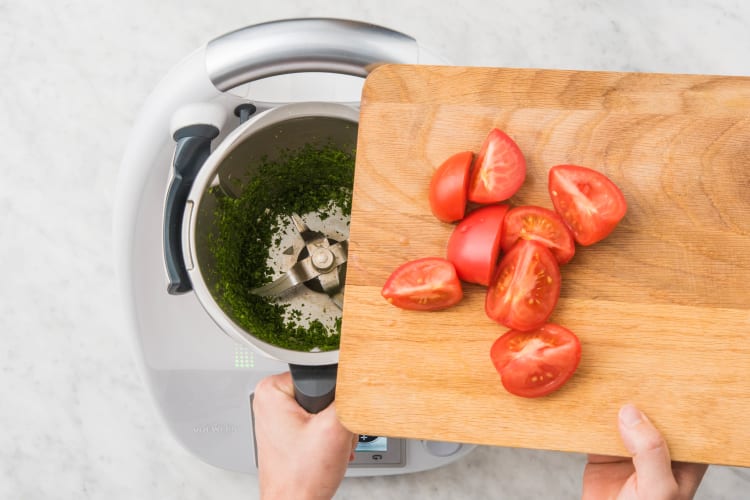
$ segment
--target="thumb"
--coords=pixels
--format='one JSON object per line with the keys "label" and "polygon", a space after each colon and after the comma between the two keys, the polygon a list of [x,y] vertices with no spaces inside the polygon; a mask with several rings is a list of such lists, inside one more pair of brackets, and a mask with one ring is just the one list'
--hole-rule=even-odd
{"label": "thumb", "polygon": [[624,445],[633,456],[633,464],[636,472],[637,488],[640,492],[648,492],[655,498],[669,498],[678,490],[676,481],[672,471],[671,461],[666,442],[661,434],[652,424],[644,414],[633,405],[627,404],[620,409],[619,416],[619,429]]}

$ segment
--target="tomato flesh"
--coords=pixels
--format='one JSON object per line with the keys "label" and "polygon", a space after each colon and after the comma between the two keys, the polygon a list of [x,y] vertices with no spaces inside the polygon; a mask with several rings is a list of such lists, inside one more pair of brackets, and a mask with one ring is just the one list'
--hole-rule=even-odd
{"label": "tomato flesh", "polygon": [[536,241],[522,239],[518,241],[502,259],[488,288],[485,303],[486,314],[492,319],[509,328],[524,331],[529,331],[541,327],[549,318],[558,300],[561,286],[559,266],[556,259],[548,248]]}
{"label": "tomato flesh", "polygon": [[447,246],[447,258],[455,265],[458,276],[463,281],[487,286],[491,279],[498,261],[504,218],[509,209],[508,205],[490,205],[473,211],[457,224],[450,237]]}
{"label": "tomato flesh", "polygon": [[530,398],[544,396],[558,389],[569,380],[579,365],[581,354],[581,346],[578,337],[568,329],[552,323],[548,323],[532,331],[524,332],[516,330],[510,330],[496,340],[490,350],[490,355],[492,362],[499,374],[503,385],[507,391],[515,395]]}
{"label": "tomato flesh", "polygon": [[550,168],[548,187],[553,205],[572,232],[576,241],[580,244],[586,246],[596,243],[610,234],[627,212],[627,204],[621,191],[607,176],[595,170],[575,165],[558,165]]}
{"label": "tomato flesh", "polygon": [[524,182],[526,174],[526,161],[519,147],[509,136],[495,127],[490,132],[482,145],[474,166],[469,186],[468,197],[470,201],[483,204],[500,202],[508,199],[515,194]]}
{"label": "tomato flesh", "polygon": [[429,189],[429,201],[431,210],[434,216],[444,222],[453,222],[464,218],[467,201],[467,193],[470,170],[474,156],[472,151],[465,151],[453,155],[443,162],[432,176]]}
{"label": "tomato flesh", "polygon": [[501,246],[505,252],[509,251],[519,239],[524,239],[538,241],[550,249],[555,256],[559,264],[565,264],[571,260],[575,252],[575,243],[572,233],[558,214],[548,209],[535,206],[523,206],[512,208],[505,217],[505,224]]}
{"label": "tomato flesh", "polygon": [[425,311],[433,311],[447,308],[459,302],[463,296],[463,291],[454,266],[451,262],[445,259],[436,257],[428,257],[407,262],[398,267],[390,276],[381,291],[381,295],[390,303],[402,309]]}

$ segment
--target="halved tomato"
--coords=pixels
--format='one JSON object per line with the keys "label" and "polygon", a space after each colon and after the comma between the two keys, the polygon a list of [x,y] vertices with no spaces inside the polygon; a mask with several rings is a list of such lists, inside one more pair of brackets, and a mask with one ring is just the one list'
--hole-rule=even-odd
{"label": "halved tomato", "polygon": [[469,175],[474,156],[472,151],[465,151],[453,155],[444,161],[432,175],[429,191],[429,201],[432,213],[435,217],[444,222],[453,222],[463,218],[466,210]]}
{"label": "halved tomato", "polygon": [[484,204],[500,202],[508,199],[515,194],[524,182],[526,174],[526,161],[518,145],[507,135],[501,130],[494,128],[490,132],[482,145],[474,166],[469,187],[468,196],[469,200],[478,203]]}
{"label": "halved tomato", "polygon": [[502,259],[488,288],[485,304],[486,314],[492,319],[509,328],[524,331],[534,330],[546,323],[558,300],[561,286],[560,273],[556,259],[549,249],[539,242],[523,239],[518,241]]}
{"label": "halved tomato", "polygon": [[585,246],[593,244],[608,236],[627,212],[627,204],[621,191],[607,176],[593,169],[575,165],[558,165],[550,168],[548,187],[553,205],[572,232],[577,242]]}
{"label": "halved tomato", "polygon": [[381,292],[382,296],[391,304],[404,309],[426,311],[432,311],[447,308],[459,302],[463,296],[463,291],[454,266],[451,262],[445,259],[436,257],[428,257],[407,262],[398,267],[387,280]]}
{"label": "halved tomato", "polygon": [[500,251],[500,243],[502,236],[503,220],[509,208],[507,205],[490,205],[473,211],[457,224],[450,237],[447,246],[447,258],[455,265],[458,276],[463,281],[488,286],[497,264]]}
{"label": "halved tomato", "polygon": [[524,332],[516,330],[510,330],[496,340],[490,351],[491,360],[500,375],[502,383],[506,390],[515,395],[530,398],[544,396],[558,389],[569,380],[579,365],[581,354],[581,346],[578,337],[568,329],[553,323],[549,323],[532,331]]}
{"label": "halved tomato", "polygon": [[555,256],[559,264],[565,264],[571,260],[575,252],[575,243],[572,233],[558,214],[551,210],[536,206],[519,206],[511,209],[506,216],[501,247],[507,253],[519,239],[536,240],[550,249]]}

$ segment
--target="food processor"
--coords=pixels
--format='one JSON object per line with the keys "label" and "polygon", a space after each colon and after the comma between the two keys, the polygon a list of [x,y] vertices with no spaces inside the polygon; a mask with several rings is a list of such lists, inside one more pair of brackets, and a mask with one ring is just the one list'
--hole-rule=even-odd
{"label": "food processor", "polygon": [[[136,358],[165,425],[185,448],[207,463],[230,470],[255,474],[257,465],[251,403],[255,385],[265,376],[290,370],[295,380],[295,397],[307,410],[315,413],[329,404],[335,393],[337,350],[295,351],[259,338],[223,305],[215,292],[214,259],[207,249],[214,236],[216,205],[221,196],[237,197],[253,174],[244,170],[252,158],[259,161],[286,147],[297,147],[314,139],[331,140],[343,148],[355,148],[362,80],[381,63],[431,64],[444,63],[410,37],[383,27],[348,20],[311,18],[284,20],[250,26],[216,38],[187,57],[166,76],[147,99],[130,136],[118,180],[114,227],[115,253],[127,328],[135,342]],[[286,216],[279,233],[275,272],[268,283],[251,291],[257,295],[279,297],[311,308],[312,315],[335,317],[345,305],[345,271],[348,230],[346,217],[325,218],[313,212]],[[347,476],[402,474],[438,467],[462,458],[475,447],[465,444],[362,435]]]}

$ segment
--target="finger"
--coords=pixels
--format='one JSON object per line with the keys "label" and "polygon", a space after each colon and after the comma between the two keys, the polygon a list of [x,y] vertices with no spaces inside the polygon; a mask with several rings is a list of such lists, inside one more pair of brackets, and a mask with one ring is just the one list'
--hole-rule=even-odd
{"label": "finger", "polygon": [[294,399],[294,386],[290,371],[279,374],[270,376],[275,388],[280,392]]}
{"label": "finger", "polygon": [[668,498],[677,493],[677,484],[673,474],[670,457],[666,442],[661,434],[651,423],[641,411],[629,404],[622,407],[619,413],[619,429],[624,445],[633,456],[633,464],[635,468],[639,491],[652,493],[654,498]]}
{"label": "finger", "polygon": [[359,443],[359,435],[357,434],[353,434],[352,436],[352,440],[351,451],[353,455]]}
{"label": "finger", "polygon": [[[335,408],[335,400],[327,407],[317,414],[313,420],[316,425],[320,425],[319,432],[330,437],[331,441],[340,444],[337,446],[342,446],[344,450],[349,449],[349,461],[354,460],[354,452],[358,442],[358,435],[354,434],[345,427],[343,425],[338,418]],[[347,446],[347,438],[349,446]]]}
{"label": "finger", "polygon": [[355,458],[355,454],[359,441],[359,435],[353,433],[352,440],[351,450],[350,454],[349,459],[350,462],[354,460]]}
{"label": "finger", "polygon": [[343,426],[338,418],[336,414],[335,405],[335,400],[318,413],[324,415],[328,415],[332,413],[331,417],[330,415],[331,421],[335,421],[338,426],[343,428]]}
{"label": "finger", "polygon": [[261,414],[265,412],[278,412],[280,408],[290,407],[292,403],[297,406],[294,396],[294,391],[290,373],[285,373],[268,376],[260,380],[255,388],[253,402],[253,411],[257,414]]}
{"label": "finger", "polygon": [[351,448],[352,453],[358,442],[358,435],[353,433],[342,424],[336,413],[335,402],[334,400],[330,405],[320,412],[319,415],[324,419],[320,421],[327,422],[330,429],[326,432],[331,432],[335,435],[340,436],[348,436],[351,440]]}

